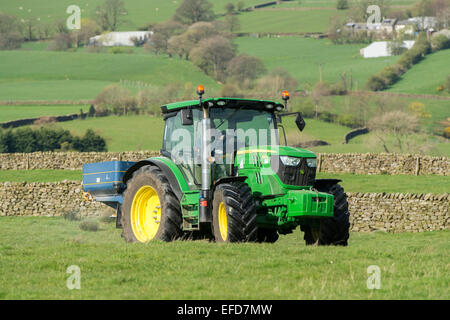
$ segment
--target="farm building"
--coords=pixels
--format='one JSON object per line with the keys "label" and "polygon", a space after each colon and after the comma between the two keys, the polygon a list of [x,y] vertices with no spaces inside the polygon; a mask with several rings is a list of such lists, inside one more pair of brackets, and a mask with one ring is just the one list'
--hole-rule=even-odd
{"label": "farm building", "polygon": [[153,32],[149,31],[134,31],[130,32],[112,32],[100,35],[90,38],[89,45],[114,46],[135,46],[135,41],[144,42],[152,36]]}
{"label": "farm building", "polygon": [[[378,41],[372,43],[368,46],[360,50],[360,54],[365,58],[371,58],[382,57],[391,56],[391,51],[389,47],[389,41]],[[403,41],[403,47],[409,50],[413,46],[415,41]]]}

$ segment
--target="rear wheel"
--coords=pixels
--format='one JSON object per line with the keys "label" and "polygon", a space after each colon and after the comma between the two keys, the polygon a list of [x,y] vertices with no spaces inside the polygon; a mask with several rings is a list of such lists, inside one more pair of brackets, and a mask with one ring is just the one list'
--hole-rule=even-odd
{"label": "rear wheel", "polygon": [[213,209],[213,233],[214,237],[217,242],[251,242],[257,240],[257,229],[255,204],[251,190],[246,183],[239,182],[227,183],[218,186],[214,192]]}
{"label": "rear wheel", "polygon": [[158,167],[152,166],[144,166],[135,172],[127,184],[127,188],[124,194],[124,199],[122,209],[122,214],[123,236],[127,242],[147,242],[153,240],[173,241],[182,235],[182,218],[180,204],[173,192],[167,179]]}
{"label": "rear wheel", "polygon": [[302,226],[301,230],[305,232],[304,237],[306,245],[336,245],[347,246],[348,244],[350,223],[349,222],[348,200],[343,188],[338,184],[320,188],[318,191],[328,193],[334,195],[334,213],[332,218],[321,219],[320,228],[316,228],[308,226]]}

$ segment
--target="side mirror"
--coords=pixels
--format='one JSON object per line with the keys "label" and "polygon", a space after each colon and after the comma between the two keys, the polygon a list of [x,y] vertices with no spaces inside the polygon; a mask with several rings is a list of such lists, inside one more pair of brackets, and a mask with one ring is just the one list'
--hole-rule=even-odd
{"label": "side mirror", "polygon": [[300,131],[303,131],[306,125],[306,124],[300,112],[299,114],[298,112],[295,122],[297,126]]}
{"label": "side mirror", "polygon": [[193,123],[193,114],[192,109],[188,108],[189,109],[182,109],[180,115],[181,113],[181,121],[182,125],[192,125]]}

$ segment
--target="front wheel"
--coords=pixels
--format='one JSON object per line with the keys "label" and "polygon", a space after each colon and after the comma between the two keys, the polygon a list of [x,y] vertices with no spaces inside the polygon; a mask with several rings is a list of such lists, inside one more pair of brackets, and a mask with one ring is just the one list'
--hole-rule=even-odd
{"label": "front wheel", "polygon": [[304,238],[306,245],[335,245],[348,246],[349,230],[350,226],[349,219],[348,200],[343,188],[338,184],[333,185],[321,188],[317,191],[328,193],[334,196],[334,212],[333,217],[321,219],[320,228],[316,228],[308,226],[302,226],[301,229],[304,233]]}
{"label": "front wheel", "polygon": [[216,242],[253,242],[257,240],[257,228],[255,204],[251,190],[246,183],[239,182],[225,183],[218,186],[214,192],[213,207],[213,234]]}

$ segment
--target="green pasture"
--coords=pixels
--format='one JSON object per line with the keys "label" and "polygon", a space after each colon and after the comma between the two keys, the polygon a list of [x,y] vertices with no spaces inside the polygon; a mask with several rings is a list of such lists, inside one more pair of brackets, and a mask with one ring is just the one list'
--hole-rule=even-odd
{"label": "green pasture", "polygon": [[[433,94],[448,95],[444,91],[440,92],[436,89],[441,85],[444,85],[446,77],[450,76],[450,49],[446,49],[427,55],[424,60],[414,66],[404,74],[398,82],[391,87],[388,91],[393,92],[419,94]],[[447,101],[447,110],[450,110],[450,101]]]}
{"label": "green pasture", "polygon": [[217,88],[217,83],[187,61],[180,59],[171,59],[163,56],[157,57],[150,54],[100,54],[63,52],[31,51],[0,51],[0,100],[58,100],[65,99],[69,100],[90,99],[94,98],[106,85],[123,81],[137,81],[158,86],[177,83],[182,86],[189,81],[194,84],[201,83],[212,88]]}
{"label": "green pasture", "polygon": [[89,109],[89,105],[53,105],[49,106],[29,105],[9,105],[7,106],[0,106],[0,123],[3,122],[21,119],[30,118],[35,118],[43,116],[57,116],[78,113],[82,110],[86,113]]}

